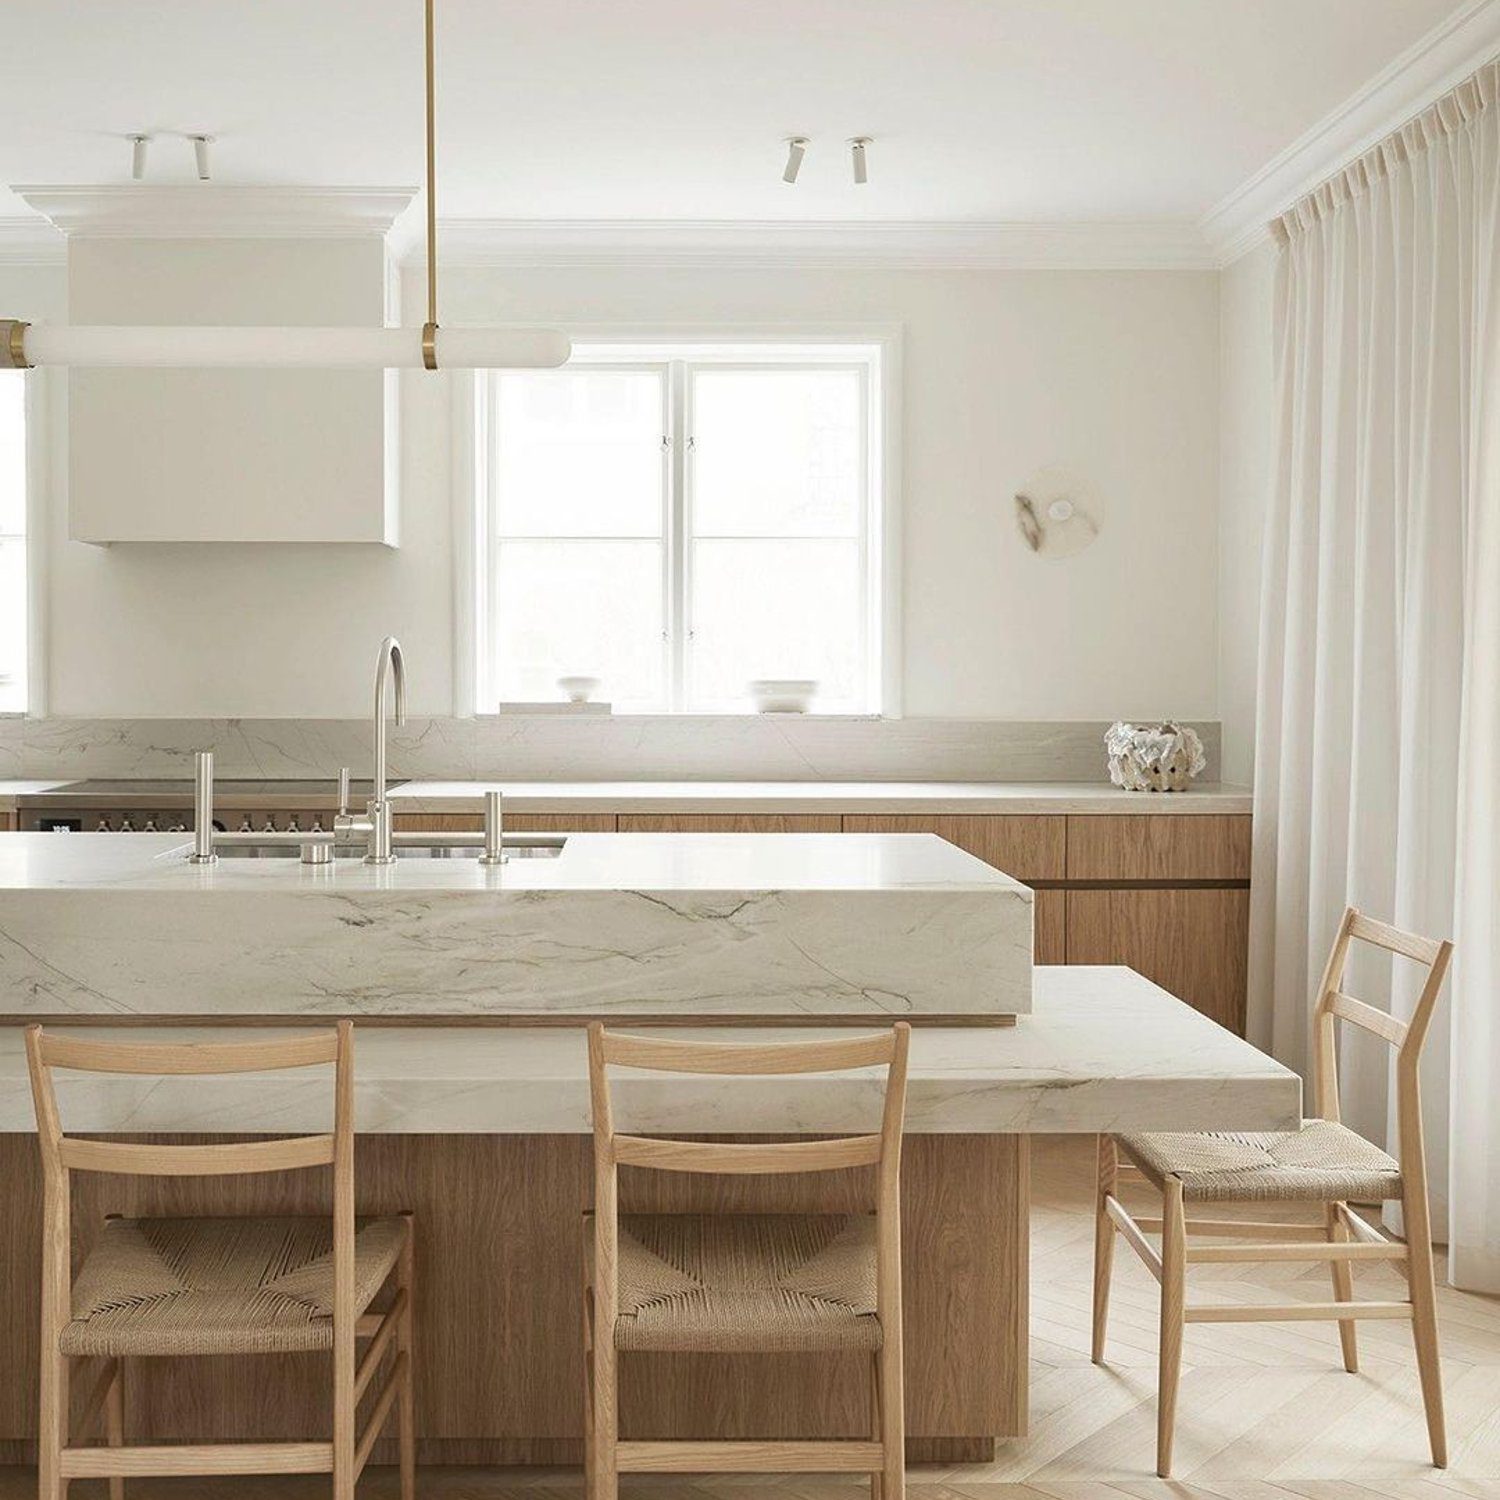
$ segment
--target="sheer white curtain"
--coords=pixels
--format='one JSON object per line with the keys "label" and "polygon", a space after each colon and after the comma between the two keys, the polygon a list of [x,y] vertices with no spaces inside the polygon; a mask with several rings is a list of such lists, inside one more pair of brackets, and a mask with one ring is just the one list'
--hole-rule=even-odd
{"label": "sheer white curtain", "polygon": [[[1500,576],[1500,62],[1491,64],[1289,212],[1275,228],[1282,245],[1276,296],[1278,424],[1262,598],[1256,771],[1250,1027],[1255,1042],[1306,1071],[1312,992],[1344,904],[1431,935],[1455,937],[1455,968],[1424,1058],[1435,1224],[1452,1243],[1451,1278],[1460,1286],[1500,1293]],[[1387,1137],[1391,1111],[1386,1048],[1372,1041],[1350,1045],[1343,1063],[1346,1119],[1377,1142]],[[1406,1015],[1416,994],[1407,963],[1354,973],[1354,992]]]}

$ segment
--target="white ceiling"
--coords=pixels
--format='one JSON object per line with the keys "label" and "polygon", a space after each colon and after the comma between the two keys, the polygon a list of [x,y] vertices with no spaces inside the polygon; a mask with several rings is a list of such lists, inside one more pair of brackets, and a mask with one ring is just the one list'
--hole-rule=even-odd
{"label": "white ceiling", "polygon": [[[438,0],[440,210],[444,216],[522,219],[652,219],[1036,221],[1199,217],[1464,4],[1457,0]],[[108,183],[129,181],[129,132],[210,132],[218,182],[354,185],[422,180],[421,0],[4,0],[0,5],[0,183]],[[152,147],[148,181],[190,180],[190,146],[163,136]],[[784,135],[814,138],[799,185],[780,183]],[[845,138],[873,135],[867,188],[851,185]],[[27,210],[0,188],[0,218]]]}

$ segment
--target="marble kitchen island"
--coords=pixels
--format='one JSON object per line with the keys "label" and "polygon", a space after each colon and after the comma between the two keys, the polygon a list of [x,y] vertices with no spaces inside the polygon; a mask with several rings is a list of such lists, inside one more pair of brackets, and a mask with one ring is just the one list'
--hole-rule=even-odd
{"label": "marble kitchen island", "polygon": [[194,866],[182,835],[12,834],[0,843],[0,986],[9,997],[2,1010],[33,1015],[177,1015],[523,1018],[828,1018],[887,1014],[922,1020],[998,1021],[1030,1009],[1033,895],[1027,887],[932,835],[743,835],[568,834],[560,850],[542,843],[499,866],[405,851],[393,866],[370,867],[353,857],[311,867],[291,858],[248,857]]}
{"label": "marble kitchen island", "polygon": [[[1025,888],[929,836],[754,836],[755,853],[733,838],[608,836],[609,853],[575,834],[560,860],[526,859],[490,872],[460,859],[306,868],[293,859],[185,865],[179,838],[10,835],[0,852],[0,1180],[7,1230],[0,1238],[0,1279],[18,1291],[0,1306],[0,1455],[22,1456],[33,1425],[39,1180],[19,1028],[29,1019],[79,1026],[127,1019],[136,1035],[220,1036],[231,1030],[351,1014],[357,1028],[357,1171],[362,1212],[414,1211],[419,1232],[419,1433],[424,1462],[574,1463],[581,1434],[580,1256],[591,1183],[583,1015],[737,1023],[735,1036],[762,1039],[784,1018],[805,1038],[832,1018],[874,1025],[898,1014],[945,1021],[914,1034],[903,1188],[910,1452],[915,1459],[979,1459],[1027,1423],[1028,1135],[1138,1128],[1290,1129],[1300,1117],[1296,1076],[1126,968],[1030,968]],[[625,1430],[661,1436],[858,1435],[867,1416],[859,1370],[839,1362],[627,1356]],[[156,1079],[60,1077],[64,1124],[77,1131],[201,1140],[327,1128],[326,1078]],[[704,1080],[649,1074],[620,1080],[620,1123],[631,1131],[765,1137],[867,1130],[879,1101],[878,1078]],[[126,1428],[142,1440],[305,1435],[327,1419],[315,1360],[212,1363],[133,1375]],[[74,1227],[86,1241],[104,1213],[311,1211],[326,1205],[324,1173],[277,1180],[128,1182],[79,1176]],[[848,1210],[863,1205],[868,1186],[857,1173],[793,1179],[692,1180],[626,1173],[621,1192],[630,1209]],[[657,1010],[643,1003],[658,976],[689,973],[703,993],[667,986]],[[600,928],[611,909],[633,917],[634,949]],[[627,989],[599,979],[623,963],[646,971]],[[1013,1026],[993,1026],[998,994],[1020,1012]],[[521,981],[524,973],[556,1005],[539,1007]],[[527,927],[533,908],[551,906],[544,928]],[[257,989],[250,959],[266,954]],[[570,1009],[568,983],[588,991]]]}

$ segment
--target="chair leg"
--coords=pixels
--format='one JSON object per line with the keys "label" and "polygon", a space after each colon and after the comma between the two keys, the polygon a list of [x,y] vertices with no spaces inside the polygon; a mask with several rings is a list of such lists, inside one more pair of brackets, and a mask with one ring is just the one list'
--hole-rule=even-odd
{"label": "chair leg", "polygon": [[[107,1445],[116,1448],[124,1445],[124,1359],[116,1359],[114,1375],[105,1397],[105,1420]],[[111,1476],[108,1481],[109,1500],[124,1500],[126,1482],[122,1476]]]}
{"label": "chair leg", "polygon": [[1163,1205],[1161,1250],[1162,1262],[1158,1407],[1157,1419],[1157,1473],[1160,1478],[1170,1478],[1178,1385],[1180,1376],[1184,1323],[1185,1283],[1185,1219],[1181,1180],[1170,1176],[1166,1182]]}
{"label": "chair leg", "polygon": [[406,1365],[398,1400],[398,1442],[401,1500],[415,1500],[415,1459],[416,1451],[414,1326],[415,1322],[415,1217],[409,1213],[404,1215],[406,1230],[398,1265],[399,1285],[406,1293],[406,1307],[397,1329],[396,1344],[398,1352],[406,1354]]}
{"label": "chair leg", "polygon": [[617,1442],[618,1438],[618,1402],[617,1398],[618,1358],[614,1343],[613,1330],[600,1327],[596,1318],[594,1330],[593,1376],[594,1400],[593,1446],[594,1452],[592,1500],[618,1500]]}
{"label": "chair leg", "polygon": [[38,1500],[66,1500],[68,1481],[61,1476],[61,1451],[67,1445],[69,1396],[68,1360],[53,1349],[44,1348],[41,1364],[38,1445]]}
{"label": "chair leg", "polygon": [[1117,1193],[1118,1179],[1117,1149],[1113,1135],[1102,1133],[1097,1137],[1097,1179],[1093,1295],[1092,1360],[1096,1365],[1104,1362],[1115,1231],[1115,1226],[1106,1209],[1106,1198]]}
{"label": "chair leg", "polygon": [[905,1500],[905,1428],[901,1330],[898,1322],[894,1329],[887,1327],[880,1355],[880,1393],[879,1397],[883,1462],[881,1500]]}
{"label": "chair leg", "polygon": [[585,1500],[595,1500],[595,1398],[592,1290],[585,1270],[582,1292],[582,1321],[584,1364],[584,1405],[583,1418],[584,1442],[584,1486]]}
{"label": "chair leg", "polygon": [[[1352,1267],[1348,1261],[1330,1261],[1331,1277],[1335,1301],[1348,1302],[1353,1301],[1353,1282]],[[1358,1373],[1356,1320],[1349,1319],[1338,1322],[1344,1367],[1348,1373]],[[1325,1219],[1329,1241],[1333,1243],[1348,1242],[1350,1234],[1339,1212],[1340,1204],[1325,1204]]]}
{"label": "chair leg", "polygon": [[1412,1329],[1433,1462],[1436,1468],[1446,1468],[1448,1463],[1445,1417],[1436,1313],[1435,1278],[1429,1210],[1424,1186],[1403,1196],[1403,1226],[1407,1234],[1409,1291],[1412,1305]]}
{"label": "chair leg", "polygon": [[[876,1442],[882,1441],[881,1400],[881,1376],[879,1355],[872,1355],[870,1363],[871,1423],[871,1435]],[[883,1500],[883,1473],[871,1473],[870,1478],[871,1500]]]}

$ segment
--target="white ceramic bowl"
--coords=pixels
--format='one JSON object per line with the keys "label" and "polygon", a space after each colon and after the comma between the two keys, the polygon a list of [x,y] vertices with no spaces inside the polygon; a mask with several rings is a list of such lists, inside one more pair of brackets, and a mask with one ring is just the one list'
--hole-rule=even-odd
{"label": "white ceramic bowl", "polygon": [[750,695],[759,713],[805,713],[818,688],[818,681],[807,679],[756,679],[748,684]]}
{"label": "white ceramic bowl", "polygon": [[591,676],[565,676],[557,679],[557,686],[572,703],[586,703],[599,688],[601,679]]}

